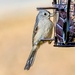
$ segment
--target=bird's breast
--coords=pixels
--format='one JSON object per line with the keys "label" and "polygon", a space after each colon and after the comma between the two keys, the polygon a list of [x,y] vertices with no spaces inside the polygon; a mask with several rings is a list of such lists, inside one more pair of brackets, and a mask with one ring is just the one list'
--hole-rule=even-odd
{"label": "bird's breast", "polygon": [[49,20],[44,20],[39,23],[42,23],[38,25],[40,25],[39,28],[40,32],[44,35],[42,36],[48,36],[50,34],[53,27],[53,23]]}

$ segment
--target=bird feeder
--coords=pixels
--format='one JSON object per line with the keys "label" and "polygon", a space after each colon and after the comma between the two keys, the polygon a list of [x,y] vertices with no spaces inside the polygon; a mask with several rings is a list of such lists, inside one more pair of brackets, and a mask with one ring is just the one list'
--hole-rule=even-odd
{"label": "bird feeder", "polygon": [[54,14],[55,12],[57,13],[53,16],[54,26],[54,39],[49,38],[47,39],[43,39],[40,41],[54,41],[54,46],[57,47],[75,47],[75,0],[53,0],[52,5],[54,6],[50,7],[41,7],[37,8],[38,10],[47,9],[53,9]]}

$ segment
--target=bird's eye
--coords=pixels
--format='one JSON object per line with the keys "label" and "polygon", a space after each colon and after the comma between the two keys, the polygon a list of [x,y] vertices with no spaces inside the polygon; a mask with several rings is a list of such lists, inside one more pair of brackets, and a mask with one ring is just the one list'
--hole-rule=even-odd
{"label": "bird's eye", "polygon": [[48,14],[44,13],[45,16]]}

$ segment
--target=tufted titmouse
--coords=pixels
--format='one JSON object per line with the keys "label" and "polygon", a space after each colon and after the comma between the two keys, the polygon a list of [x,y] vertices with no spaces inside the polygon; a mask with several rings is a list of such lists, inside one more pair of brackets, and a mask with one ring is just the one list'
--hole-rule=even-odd
{"label": "tufted titmouse", "polygon": [[[24,68],[24,69],[29,70],[33,63],[36,55],[36,53],[38,49],[42,44],[46,42],[47,41],[44,42],[40,40],[43,39],[51,38],[52,35],[53,25],[52,21],[50,20],[50,16],[52,16],[52,15],[49,11],[45,10],[40,10],[40,11],[37,16],[36,19],[36,20],[33,32],[32,43],[32,49],[30,53],[29,57]],[[48,41],[48,43],[51,43],[51,41]]]}

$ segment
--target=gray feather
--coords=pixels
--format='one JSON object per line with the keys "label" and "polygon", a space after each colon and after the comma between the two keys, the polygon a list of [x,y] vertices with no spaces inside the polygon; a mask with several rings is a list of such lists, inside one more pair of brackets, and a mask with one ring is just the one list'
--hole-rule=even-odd
{"label": "gray feather", "polygon": [[37,14],[36,20],[33,31],[32,40],[32,47],[34,44],[34,38],[38,30],[38,27],[39,19]]}
{"label": "gray feather", "polygon": [[24,68],[24,70],[29,70],[33,63],[35,58],[36,52],[36,50],[35,50],[31,52],[26,64]]}

